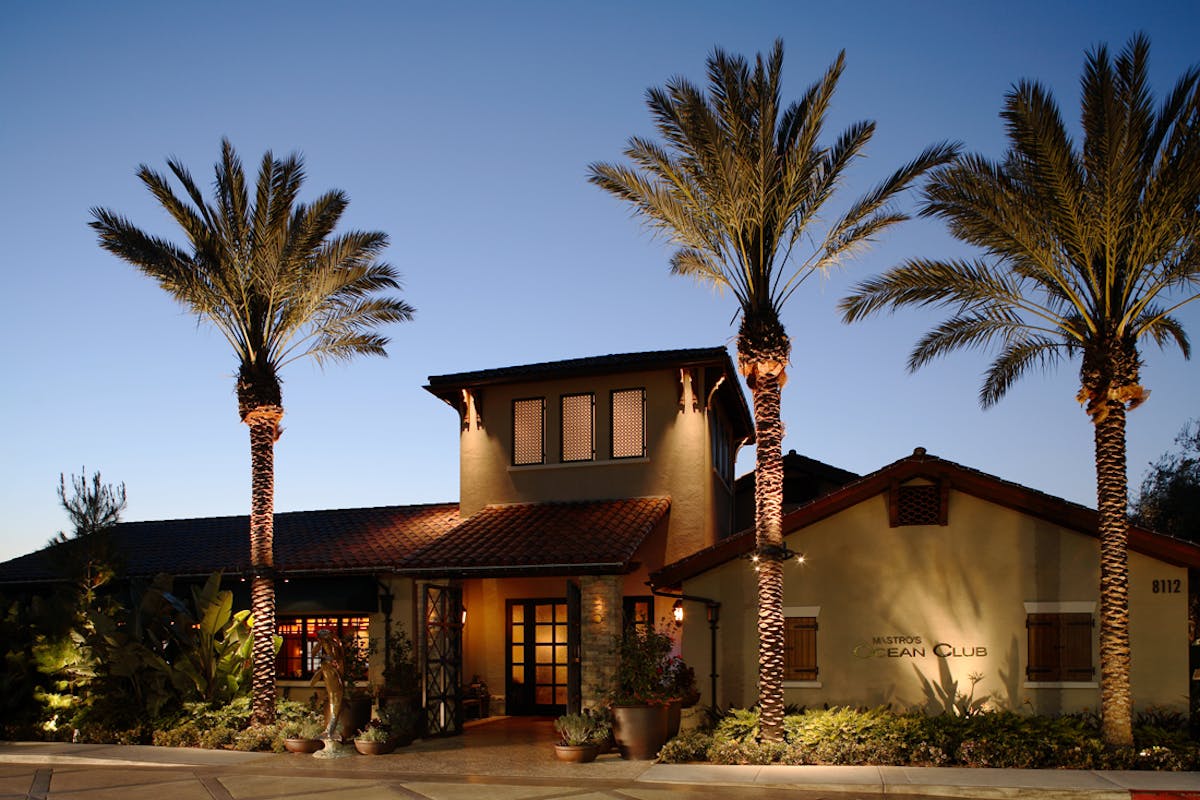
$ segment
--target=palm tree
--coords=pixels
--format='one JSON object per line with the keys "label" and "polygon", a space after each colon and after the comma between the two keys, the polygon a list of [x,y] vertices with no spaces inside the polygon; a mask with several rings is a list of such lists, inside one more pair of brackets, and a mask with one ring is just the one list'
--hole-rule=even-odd
{"label": "palm tree", "polygon": [[1079,401],[1085,404],[1094,427],[1101,562],[1100,580],[1101,704],[1104,738],[1113,745],[1132,742],[1127,593],[1127,494],[1125,456],[1126,414],[1149,394],[1139,383],[1139,343],[1148,340],[1163,348],[1174,343],[1188,356],[1188,339],[1179,321],[1170,315],[1195,298],[1200,280],[1200,73],[1190,68],[1157,109],[1147,81],[1149,42],[1139,34],[1113,62],[1103,45],[1087,53],[1082,82],[1082,145],[1073,143],[1050,91],[1037,83],[1023,80],[1007,94],[1003,111],[1010,147],[1001,162],[970,154],[930,174],[922,214],[945,219],[953,236],[984,251],[975,261],[914,259],[860,284],[840,303],[846,322],[857,320],[885,308],[932,305],[947,308],[951,316],[919,340],[908,361],[910,371],[953,349],[996,346],[999,352],[985,376],[979,399],[985,408],[998,401],[1018,378],[1034,368],[1081,356]]}
{"label": "palm tree", "polygon": [[[678,246],[670,261],[672,272],[733,292],[741,310],[737,344],[739,367],[753,395],[756,430],[756,555],[758,562],[759,687],[763,738],[778,740],[782,733],[784,636],[782,560],[788,556],[781,532],[782,479],[780,398],[791,347],[780,316],[784,304],[808,277],[840,262],[862,248],[884,229],[907,218],[888,204],[928,168],[949,161],[956,149],[944,143],[930,148],[852,204],[838,220],[818,231],[818,214],[874,133],[874,122],[855,122],[830,145],[818,144],[833,94],[844,66],[844,52],[796,103],[780,107],[783,43],[777,40],[769,56],[758,55],[752,69],[744,58],[717,50],[707,60],[708,94],[681,77],[647,92],[647,103],[664,146],[640,137],[630,138],[625,154],[631,165],[590,164],[590,181],[628,203],[657,230]],[[807,259],[792,261],[793,248],[813,235],[818,237]]]}
{"label": "palm tree", "polygon": [[296,201],[305,174],[298,154],[276,160],[269,151],[262,158],[253,200],[249,199],[243,167],[231,144],[223,139],[221,160],[215,166],[215,199],[207,203],[186,168],[175,159],[166,163],[186,194],[186,201],[176,195],[168,179],[142,164],[136,174],[185,233],[186,246],[149,235],[106,208],[93,208],[91,227],[97,231],[101,246],[157,281],[175,299],[219,330],[231,345],[238,363],[236,390],[240,420],[249,426],[252,476],[250,530],[253,630],[253,711],[255,722],[271,721],[275,709],[273,540],[274,444],[281,432],[282,404],[279,371],[290,362],[308,356],[319,362],[349,360],[360,354],[384,355],[388,339],[374,332],[379,325],[410,320],[414,310],[403,301],[377,293],[400,287],[398,272],[376,259],[388,243],[381,232],[332,233],[349,201],[343,191],[330,191],[308,205]]}

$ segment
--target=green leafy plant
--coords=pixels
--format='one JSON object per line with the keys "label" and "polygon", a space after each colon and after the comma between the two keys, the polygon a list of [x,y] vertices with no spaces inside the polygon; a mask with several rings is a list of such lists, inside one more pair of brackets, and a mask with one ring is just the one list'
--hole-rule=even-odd
{"label": "green leafy plant", "polygon": [[609,697],[611,704],[620,706],[666,703],[673,697],[664,686],[664,676],[672,644],[671,638],[666,634],[647,627],[629,626],[615,641],[618,663]]}
{"label": "green leafy plant", "polygon": [[591,715],[580,713],[573,713],[558,717],[554,723],[555,729],[562,745],[578,746],[596,742],[597,738],[597,730],[596,721]]}
{"label": "green leafy plant", "polygon": [[392,737],[392,732],[389,726],[380,720],[371,720],[367,725],[357,732],[355,738],[360,741],[369,742],[388,742]]}

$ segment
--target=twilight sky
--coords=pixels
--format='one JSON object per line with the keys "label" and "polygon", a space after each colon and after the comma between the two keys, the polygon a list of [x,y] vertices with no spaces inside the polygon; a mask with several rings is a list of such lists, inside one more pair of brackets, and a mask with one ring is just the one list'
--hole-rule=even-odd
{"label": "twilight sky", "polygon": [[[1150,34],[1154,85],[1160,96],[1199,55],[1200,6],[1193,2],[737,2],[283,2],[10,3],[0,21],[0,336],[4,379],[0,397],[0,560],[35,549],[68,524],[55,495],[60,473],[101,470],[105,480],[128,485],[127,520],[246,514],[250,506],[248,434],[236,415],[232,354],[218,334],[188,315],[151,281],[99,249],[87,224],[91,206],[108,206],[155,233],[179,236],[133,174],[142,161],[157,169],[177,155],[208,188],[222,135],[231,139],[252,174],[264,151],[304,153],[308,175],[304,200],[335,187],[351,196],[343,226],[385,231],[417,319],[391,329],[390,357],[327,367],[296,363],[284,372],[285,433],[277,445],[277,511],[457,500],[457,428],[454,412],[421,389],[428,375],[608,353],[732,344],[734,301],[667,273],[668,244],[651,236],[621,203],[585,182],[588,162],[617,159],[629,135],[653,133],[642,94],[679,73],[703,83],[705,59],[715,45],[750,56],[785,41],[784,99],[792,101],[845,49],[848,63],[831,116],[830,135],[861,118],[878,121],[876,136],[844,187],[844,204],[936,139],[954,139],[993,158],[1002,152],[1001,96],[1020,77],[1037,78],[1052,88],[1069,121],[1078,118],[1078,81],[1086,49],[1102,41],[1118,52],[1136,30]],[[911,256],[966,255],[933,221],[914,221],[888,235],[868,254],[795,295],[783,316],[795,349],[783,400],[785,447],[853,471],[870,472],[923,446],[929,452],[1077,502],[1094,505],[1091,425],[1075,399],[1078,362],[1022,380],[996,408],[981,412],[976,399],[986,355],[961,353],[910,376],[903,367],[911,345],[939,316],[909,313],[846,327],[834,308],[850,284]],[[1196,409],[1200,368],[1173,351],[1145,350],[1144,383],[1154,395],[1129,421],[1129,474],[1132,488]],[[1194,340],[1200,340],[1200,302],[1180,315]],[[753,450],[743,449],[738,472],[752,468]]]}

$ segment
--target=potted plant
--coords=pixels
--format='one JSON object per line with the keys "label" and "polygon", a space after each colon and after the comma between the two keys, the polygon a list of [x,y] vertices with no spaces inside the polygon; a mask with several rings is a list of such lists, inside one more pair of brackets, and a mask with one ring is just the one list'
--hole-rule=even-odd
{"label": "potted plant", "polygon": [[668,707],[670,695],[663,684],[664,669],[673,643],[668,635],[647,627],[629,626],[615,641],[618,663],[610,696],[610,703],[613,719],[613,735],[622,759],[652,760],[668,739]]}
{"label": "potted plant", "polygon": [[382,720],[372,720],[357,733],[354,739],[355,749],[363,755],[382,755],[392,752],[396,746],[391,730]]}
{"label": "potted plant", "polygon": [[562,761],[577,763],[593,762],[599,753],[599,745],[595,740],[597,731],[595,718],[586,714],[567,714],[555,720],[555,729],[559,736],[559,741],[555,746],[556,757]]}
{"label": "potted plant", "polygon": [[325,744],[320,737],[325,726],[324,720],[311,716],[287,722],[281,726],[280,734],[283,739],[284,747],[288,752],[306,754],[311,754],[323,748]]}
{"label": "potted plant", "polygon": [[664,663],[662,680],[664,693],[669,696],[668,715],[668,740],[677,736],[680,728],[682,708],[690,708],[698,702],[700,695],[696,683],[694,670],[680,657],[671,655]]}
{"label": "potted plant", "polygon": [[[381,715],[394,713],[405,718],[403,730],[410,741],[424,731],[419,728],[422,721],[420,674],[417,666],[415,648],[411,638],[402,627],[396,627],[385,639],[385,665],[383,671],[383,684],[380,691],[379,706]],[[372,640],[372,650],[375,646],[377,640]]]}
{"label": "potted plant", "polygon": [[378,712],[380,721],[391,731],[393,746],[408,746],[416,737],[418,710],[412,704],[404,702],[398,702],[394,699],[390,702],[381,698],[381,702]]}
{"label": "potted plant", "polygon": [[598,746],[600,756],[612,751],[614,745],[612,731],[612,716],[611,711],[607,706],[584,709],[583,714],[591,718],[593,723],[593,732],[592,739]]}

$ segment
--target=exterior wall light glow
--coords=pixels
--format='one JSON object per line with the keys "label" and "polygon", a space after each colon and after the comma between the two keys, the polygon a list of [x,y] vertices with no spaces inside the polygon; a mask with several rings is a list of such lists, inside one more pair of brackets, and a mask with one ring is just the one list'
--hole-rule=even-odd
{"label": "exterior wall light glow", "polygon": [[676,624],[682,623],[684,618],[684,612],[682,600],[676,600],[673,606],[673,618]]}

